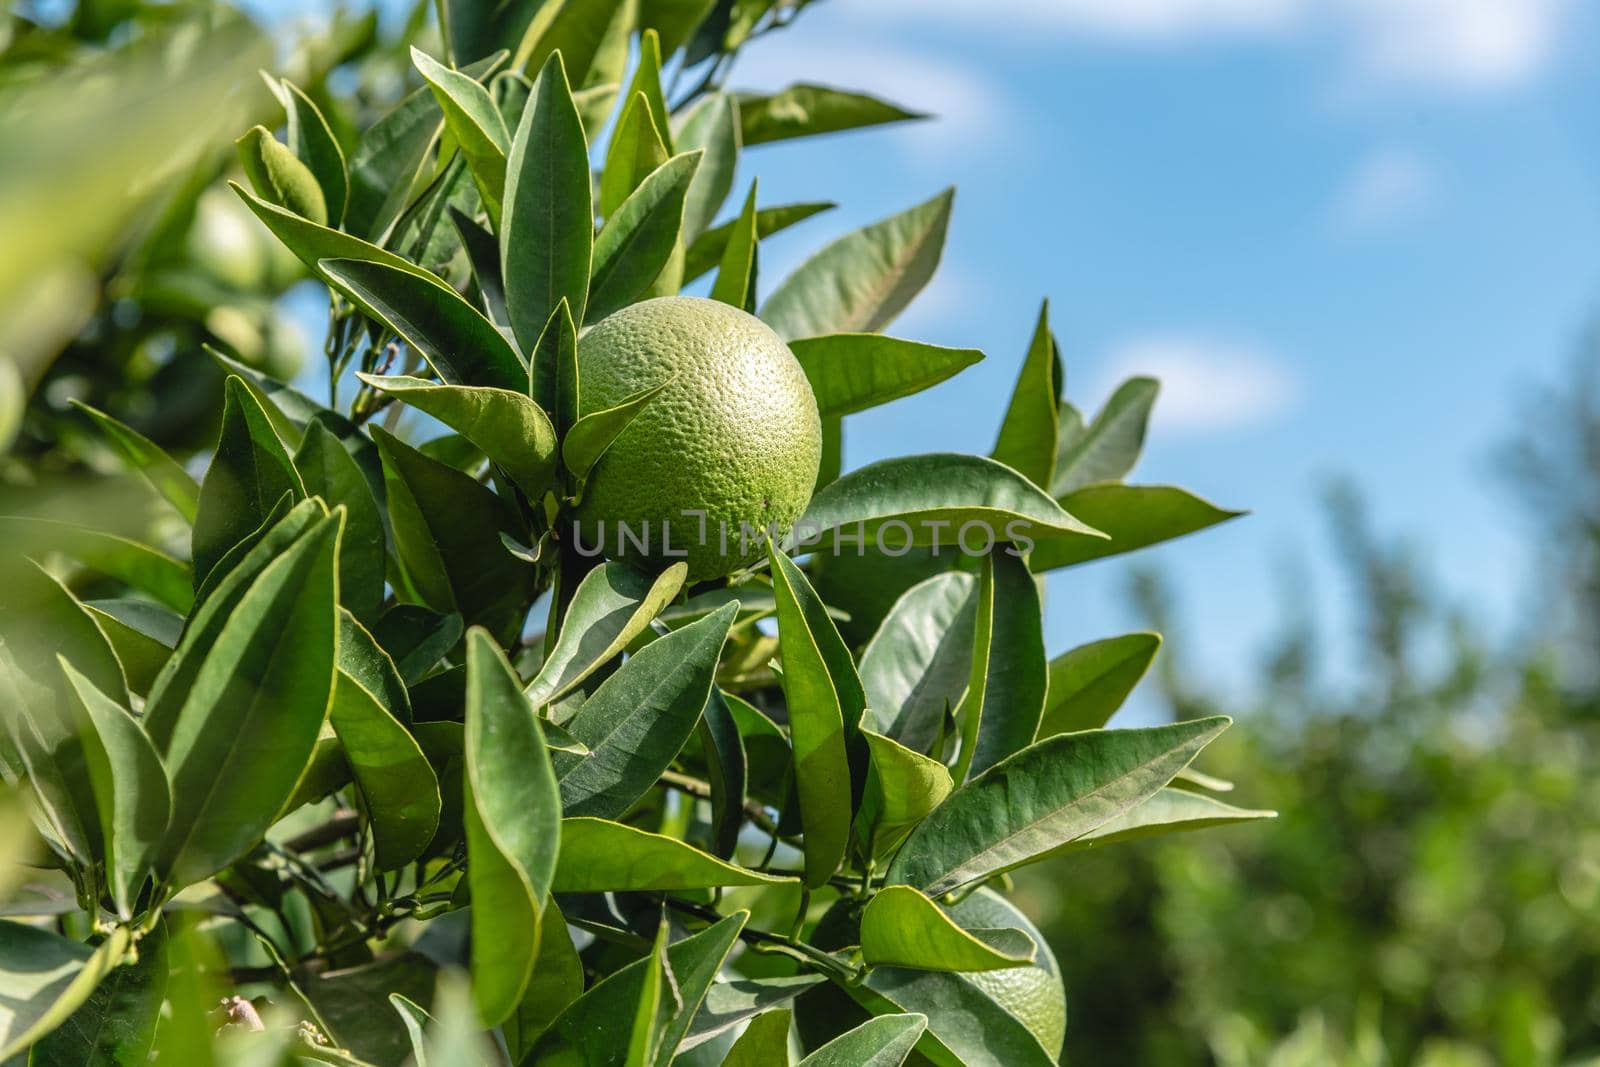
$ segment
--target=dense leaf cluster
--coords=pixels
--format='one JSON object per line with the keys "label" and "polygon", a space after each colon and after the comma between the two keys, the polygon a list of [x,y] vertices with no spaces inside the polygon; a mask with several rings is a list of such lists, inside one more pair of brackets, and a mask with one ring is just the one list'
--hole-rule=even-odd
{"label": "dense leaf cluster", "polygon": [[[1136,379],[1088,421],[1061,396],[1060,352],[1042,312],[991,457],[929,454],[839,473],[841,418],[940,382],[982,357],[882,335],[936,268],[952,203],[948,192],[831,243],[757,301],[759,241],[819,205],[760,206],[754,182],[732,221],[716,227],[743,146],[913,117],[868,97],[805,85],[765,97],[718,88],[727,55],[799,4],[442,3],[449,61],[412,53],[422,84],[346,146],[307,93],[274,81],[287,115],[285,141],[259,126],[240,139],[246,206],[330,290],[330,369],[361,384],[342,414],[220,352],[227,376],[219,437],[201,479],[111,414],[91,412],[107,439],[188,524],[188,558],[84,526],[7,519],[7,540],[22,550],[0,589],[0,651],[8,714],[0,758],[60,876],[61,931],[0,922],[0,1060],[31,1046],[35,1062],[140,1062],[152,1044],[174,1063],[289,1055],[342,1063],[547,1063],[788,1062],[790,1001],[825,982],[858,999],[874,1018],[811,1051],[806,1064],[900,1063],[914,1048],[941,1063],[1047,1063],[1056,1056],[973,976],[1031,966],[1042,948],[1022,929],[963,928],[950,907],[1018,867],[1093,844],[1262,816],[1215,800],[1187,765],[1228,723],[1220,716],[1135,731],[1102,728],[1156,653],[1155,635],[1129,634],[1046,658],[1039,575],[1193,532],[1232,515],[1174,487],[1128,485],[1156,387]],[[806,523],[852,530],[861,552],[771,542],[764,565],[687,589],[681,563],[652,574],[581,557],[562,532],[590,471],[653,393],[580,417],[582,328],[614,310],[712,274],[711,297],[758,313],[792,345],[818,398],[831,446]],[[861,909],[859,944],[824,948],[809,938],[815,915],[840,898]],[[669,105],[662,58],[710,73]],[[60,577],[84,571],[114,582],[117,595],[82,599]],[[205,1010],[234,994],[225,1041],[214,1049]],[[953,535],[970,526],[987,536],[977,552]],[[596,171],[594,140],[613,129]]]}

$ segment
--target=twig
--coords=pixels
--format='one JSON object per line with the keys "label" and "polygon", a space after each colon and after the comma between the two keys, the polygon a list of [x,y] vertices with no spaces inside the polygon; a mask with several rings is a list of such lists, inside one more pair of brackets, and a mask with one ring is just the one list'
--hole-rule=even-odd
{"label": "twig", "polygon": [[[707,800],[712,799],[712,786],[707,782],[679,772],[668,770],[662,773],[660,779],[662,784],[688,795]],[[747,798],[741,805],[745,816],[759,828],[775,838],[778,836],[777,824],[760,804]]]}

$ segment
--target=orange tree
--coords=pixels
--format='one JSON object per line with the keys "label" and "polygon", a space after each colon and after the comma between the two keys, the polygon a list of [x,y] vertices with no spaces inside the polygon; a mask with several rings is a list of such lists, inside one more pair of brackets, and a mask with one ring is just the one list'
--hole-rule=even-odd
{"label": "orange tree", "polygon": [[[815,1063],[1046,1064],[1059,1055],[1065,1009],[1054,961],[1031,923],[1003,898],[1011,869],[1093,844],[1260,817],[1213,798],[1188,764],[1229,722],[1220,716],[1140,730],[1101,728],[1155,653],[1154,635],[1129,634],[1046,658],[1040,575],[1191,532],[1231,515],[1178,488],[1123,484],[1139,452],[1155,383],[1131,381],[1090,421],[1063,399],[1058,347],[1041,313],[992,454],[901,457],[840,474],[841,419],[948,378],[982,356],[882,334],[935,270],[952,204],[949,192],[832,242],[758,300],[759,242],[823,207],[730,197],[738,155],[761,144],[913,117],[875,98],[811,85],[753,96],[721,87],[740,44],[787,22],[803,3],[568,3],[441,3],[441,54],[413,53],[416,86],[345,150],[312,98],[284,85],[285,134],[257,126],[241,136],[242,202],[328,289],[330,380],[359,383],[341,412],[227,355],[221,433],[199,480],[144,436],[102,413],[107,439],[187,523],[187,554],[68,525],[11,520],[0,625],[8,713],[0,766],[17,791],[6,843],[50,870],[4,883],[34,921],[0,921],[0,1060],[31,1048],[32,1063],[204,1063],[246,1056],[373,1064],[785,1062],[797,1033]],[[710,299],[681,295],[704,276]]]}

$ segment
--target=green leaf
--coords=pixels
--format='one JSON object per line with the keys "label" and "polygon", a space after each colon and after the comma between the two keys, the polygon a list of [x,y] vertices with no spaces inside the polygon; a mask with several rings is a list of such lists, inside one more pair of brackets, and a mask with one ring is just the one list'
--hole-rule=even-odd
{"label": "green leaf", "polygon": [[648,98],[643,92],[631,93],[608,146],[599,184],[599,210],[602,217],[609,219],[650,174],[666,163],[670,154],[662,137]]}
{"label": "green leaf", "polygon": [[383,514],[361,467],[340,441],[321,421],[311,421],[293,461],[308,496],[319,496],[330,508],[344,506],[347,515],[340,550],[339,570],[341,602],[360,619],[375,620],[384,600],[386,556],[386,539]]}
{"label": "green leaf", "polygon": [[712,813],[710,837],[711,851],[722,859],[734,857],[744,819],[744,803],[748,777],[746,754],[737,724],[721,691],[713,687],[697,731],[705,761],[711,792],[710,802]]}
{"label": "green leaf", "polygon": [[1049,324],[1047,300],[1042,307],[991,456],[1016,470],[1039,487],[1052,487],[1060,432],[1058,406],[1060,383],[1054,380],[1060,354]]}
{"label": "green leaf", "polygon": [[413,716],[406,684],[394,660],[369,631],[347,609],[341,609],[338,654],[338,669],[367,691],[387,714],[402,723],[411,723]]}
{"label": "green leaf", "polygon": [[467,438],[501,468],[532,502],[537,502],[552,488],[556,467],[556,432],[545,412],[526,395],[526,389],[516,391],[482,386],[441,385],[406,376],[382,377],[358,373],[360,380],[430,415]]}
{"label": "green leaf", "polygon": [[289,148],[277,141],[267,129],[257,124],[235,142],[243,169],[258,195],[317,225],[327,225],[329,215],[325,197],[315,175]]}
{"label": "green leaf", "polygon": [[1146,837],[1276,817],[1276,811],[1237,808],[1206,795],[1182,788],[1168,787],[1162,789],[1138,806],[1083,836],[1058,848],[1056,854]]}
{"label": "green leaf", "polygon": [[235,377],[226,383],[222,426],[215,453],[202,484],[193,531],[194,580],[198,588],[221,557],[260,526],[286,492],[294,500],[305,499],[305,489],[288,453],[254,395]]}
{"label": "green leaf", "polygon": [[802,824],[804,828],[805,880],[808,889],[825,884],[843,859],[850,831],[853,789],[848,737],[857,731],[866,699],[848,650],[803,573],[776,546],[769,546],[783,671],[782,685],[789,717]]}
{"label": "green leaf", "polygon": [[[927,1016],[930,1025],[920,1041],[921,1051],[931,1062],[977,1067],[1053,1067],[1058,1060],[1011,1010],[997,1001],[983,983],[988,980],[957,973],[880,966],[870,971],[864,983],[850,993],[881,1016],[885,1012],[915,1012]],[[1054,1009],[1041,1005],[1040,1014]]]}
{"label": "green leaf", "polygon": [[[556,1019],[525,1063],[583,1062],[591,1067],[620,1067],[626,1062],[627,1046],[617,1039],[618,1020],[632,1018],[644,987],[646,968],[652,964],[648,959],[633,962],[600,980]],[[663,1062],[670,1059],[687,1033],[706,994],[749,916],[748,912],[738,910],[705,930],[668,945],[665,958],[675,981],[678,997],[659,1022],[658,1052]]]}
{"label": "green leaf", "polygon": [[639,58],[626,95],[631,99],[637,94],[643,94],[648,102],[651,117],[655,125],[660,141],[670,155],[675,153],[674,138],[670,124],[670,110],[664,95],[661,82],[662,54],[659,37],[654,30],[646,28],[640,35]]}
{"label": "green leaf", "polygon": [[1063,440],[1050,484],[1051,495],[1059,497],[1094,483],[1119,481],[1131,471],[1140,454],[1151,410],[1159,392],[1159,383],[1152,378],[1134,377],[1121,384],[1089,426],[1069,440]]}
{"label": "green leaf", "polygon": [[436,774],[413,737],[373,693],[341,669],[337,677],[329,718],[360,794],[373,836],[376,869],[394,871],[420,857],[434,836],[440,822],[441,798]]}
{"label": "green leaf", "polygon": [[928,1018],[920,1014],[889,1014],[878,1016],[834,1039],[800,1061],[799,1067],[897,1067],[905,1061],[927,1027]]}
{"label": "green leaf", "polygon": [[890,885],[875,893],[862,912],[860,937],[864,962],[870,966],[890,965],[938,971],[969,972],[1004,969],[1033,963],[1037,948],[1024,931],[1007,928],[985,931],[982,937],[959,926],[935,902],[907,885]]}
{"label": "green leaf", "polygon": [[584,85],[604,46],[619,12],[630,9],[622,0],[566,0],[561,4],[546,3],[529,26],[515,52],[512,63],[516,69],[528,71],[547,68],[549,61],[559,50],[572,85]]}
{"label": "green leaf", "polygon": [[393,328],[416,354],[423,357],[445,383],[463,386],[485,386],[525,393],[528,379],[527,367],[498,329],[443,281],[380,264],[355,260],[322,260],[322,272],[332,285],[346,293],[358,304]]}
{"label": "green leaf", "polygon": [[586,478],[610,446],[657,395],[677,380],[673,377],[629,396],[615,406],[586,414],[573,424],[561,442],[563,464],[580,484]]}
{"label": "green leaf", "polygon": [[759,798],[772,807],[781,807],[788,799],[789,787],[793,772],[793,754],[787,735],[764,713],[737,695],[719,690],[719,696],[726,702],[730,714],[738,730],[745,750],[747,765],[747,786],[752,796]]}
{"label": "green leaf", "polygon": [[564,437],[577,420],[579,378],[577,356],[577,330],[567,302],[564,298],[557,306],[541,333],[532,356],[530,395],[550,416],[559,437]]}
{"label": "green leaf", "polygon": [[1232,721],[1224,716],[1144,729],[1084,732],[1054,736],[1024,749],[958,789],[911,833],[886,874],[891,883],[908,884],[934,897],[1026,864],[1122,815],[1161,788]]}
{"label": "green leaf", "polygon": [[801,974],[796,976],[764,978],[746,978],[735,975],[712,984],[684,1039],[679,1046],[680,1053],[695,1048],[743,1021],[789,1001],[827,980],[817,974]]}
{"label": "green leaf", "polygon": [[159,926],[138,943],[138,959],[113,968],[96,986],[92,994],[61,1026],[40,1039],[31,1053],[31,1063],[41,1065],[74,1064],[83,1067],[135,1067],[149,1062],[168,978],[168,960],[164,928]]}
{"label": "green leaf", "polygon": [[132,428],[110,416],[74,398],[70,403],[90,417],[123,458],[190,523],[194,521],[200,487],[183,467],[156,444]]}
{"label": "green leaf", "polygon": [[440,23],[444,28],[451,55],[458,65],[479,60],[501,49],[511,50],[517,46],[535,15],[544,4],[541,0],[508,0],[487,5],[480,0],[442,0],[439,4]]}
{"label": "green leaf", "polygon": [[435,613],[419,605],[399,604],[386,611],[374,629],[374,637],[391,658],[405,683],[412,686],[422,679],[463,636],[464,625],[460,615]]}
{"label": "green leaf", "polygon": [[96,987],[124,959],[132,937],[125,927],[115,927],[95,950],[47,931],[9,921],[0,921],[0,981],[6,993],[0,1000],[0,1061],[7,1061],[58,1027],[87,1002]]}
{"label": "green leaf", "polygon": [[464,778],[469,880],[472,895],[473,987],[480,1015],[487,1026],[499,1025],[517,1009],[532,974],[539,943],[538,927],[556,868],[560,835],[561,800],[538,718],[521,691],[520,680],[489,633],[476,628],[467,632],[467,685]]}
{"label": "green leaf", "polygon": [[[931,278],[940,260],[955,190],[948,189],[924,203],[839,238],[808,259],[775,290],[762,307],[760,315],[785,340],[841,332],[877,332],[892,322]],[[754,143],[747,128],[744,143]]]}
{"label": "green leaf", "polygon": [[655,784],[661,772],[669,766],[693,730],[707,701],[720,652],[737,609],[731,603],[704,619],[658,639],[636,653],[596,690],[565,726],[570,734],[592,751],[583,759],[559,752],[553,756],[566,815],[617,818]]}
{"label": "green leaf", "polygon": [[149,737],[132,713],[72,666],[64,657],[58,657],[63,672],[72,686],[83,722],[90,728],[83,731],[85,761],[96,802],[106,858],[106,878],[120,919],[132,921],[136,899],[151,870],[161,839],[167,830],[171,809],[171,790],[166,771]]}
{"label": "green leaf", "polygon": [[1191,766],[1185,769],[1175,776],[1172,785],[1175,788],[1224,793],[1233,791],[1235,787],[1234,782],[1202,772]]}
{"label": "green leaf", "polygon": [[525,351],[531,351],[560,303],[565,299],[575,322],[583,322],[591,267],[593,212],[587,144],[560,55],[552,53],[534,84],[532,94],[514,138],[507,168],[506,201],[501,233],[502,265],[508,312],[516,339]]}
{"label": "green leaf", "polygon": [[662,1016],[662,986],[667,985],[676,986],[666,954],[669,941],[670,924],[664,916],[658,926],[658,931],[643,972],[639,998],[635,1008],[625,1060],[626,1067],[648,1067],[655,1062],[660,1050],[662,1025],[670,1015]]}
{"label": "green leaf", "polygon": [[[396,1025],[390,1011],[395,998],[409,1002],[431,1003],[440,1008],[440,998],[433,995],[440,976],[435,962],[413,951],[386,952],[380,959],[316,973],[298,972],[294,981],[327,1029],[328,1040],[364,1063],[381,1064],[399,1063],[411,1047],[404,1028]],[[274,1061],[271,1067],[284,1067],[283,1061]],[[471,1017],[470,1002],[464,1013]],[[443,1067],[437,1060],[433,1067]],[[229,1067],[246,1067],[241,1063]],[[423,1019],[428,1017],[417,1008]]]}
{"label": "green leaf", "polygon": [[920,753],[929,752],[941,733],[945,714],[960,704],[971,676],[976,583],[972,576],[957,570],[935,575],[913,586],[897,600],[861,655],[860,672],[868,698],[868,721],[875,730]]}
{"label": "green leaf", "polygon": [[788,1009],[777,1009],[755,1016],[729,1050],[722,1062],[722,1067],[788,1067],[788,1041],[793,1013]]}
{"label": "green leaf", "polygon": [[553,1021],[584,992],[584,970],[562,913],[553,898],[547,902],[539,923],[539,944],[533,974],[518,1009],[501,1025],[513,1063],[521,1063]]}
{"label": "green leaf", "polygon": [[156,712],[147,712],[147,724],[172,781],[173,811],[160,865],[176,888],[195,883],[237,859],[260,839],[292,792],[311,755],[329,707],[334,682],[337,629],[337,581],[335,562],[343,512],[337,512],[315,523],[255,577],[208,647],[181,647],[176,659],[202,658],[167,732],[157,730]]}
{"label": "green leaf", "polygon": [[825,417],[847,415],[921,391],[948,379],[985,358],[982,352],[974,349],[955,349],[868,333],[843,333],[795,340],[790,345],[816,395],[820,414]]}
{"label": "green leaf", "polygon": [[823,547],[837,549],[838,539],[830,543],[826,537],[853,538],[858,532],[866,545],[882,545],[885,553],[903,555],[907,545],[930,545],[950,552],[959,545],[971,545],[970,552],[982,551],[992,543],[1012,542],[1023,548],[1035,538],[1041,539],[1035,551],[1043,554],[1058,544],[1105,543],[1102,533],[1065,509],[1016,472],[992,460],[964,454],[940,453],[890,459],[871,464],[841,477],[814,495],[800,524],[824,532]]}
{"label": "green leaf", "polygon": [[861,806],[855,818],[856,836],[875,858],[889,854],[919,822],[940,805],[952,791],[954,784],[950,771],[943,763],[911,749],[890,738],[865,730],[861,732],[869,750],[869,768]]}
{"label": "green leaf", "polygon": [[230,186],[276,237],[318,277],[323,277],[320,261],[352,259],[380,263],[398,270],[408,271],[424,279],[428,276],[425,270],[396,255],[351,234],[316,224],[250,193],[236,183],[230,182]]}
{"label": "green leaf", "polygon": [[[738,224],[737,220],[711,228],[696,238],[687,250],[684,273],[685,284],[702,276],[720,263]],[[832,202],[808,202],[760,209],[756,212],[757,237],[763,239],[813,216],[838,206]]]}
{"label": "green leaf", "polygon": [[958,713],[962,731],[962,750],[953,775],[958,782],[983,771],[1032,743],[1037,734],[1046,699],[1048,672],[1042,626],[1042,612],[1037,585],[1025,562],[1003,551],[985,556],[977,589],[972,668],[967,693]]}
{"label": "green leaf", "polygon": [[55,520],[18,516],[0,516],[0,538],[11,551],[41,556],[55,551],[91,569],[147,594],[174,611],[187,612],[194,602],[193,577],[187,565],[153,548],[114,534]]}
{"label": "green leaf", "polygon": [[731,190],[741,145],[738,101],[729,93],[719,91],[704,95],[685,115],[676,136],[676,147],[681,153],[699,149],[704,150],[704,157],[691,185],[685,206],[683,230],[685,242],[693,242],[712,224]]}
{"label": "green leaf", "polygon": [[654,282],[668,263],[679,240],[684,218],[685,196],[703,156],[698,150],[672,157],[646,176],[610,216],[595,241],[586,321],[594,322],[634,301]]}
{"label": "green leaf", "polygon": [[717,276],[710,294],[711,298],[747,311],[754,308],[758,267],[758,218],[755,205],[758,185],[757,180],[752,180],[750,191],[731,232],[720,262]]}
{"label": "green leaf", "polygon": [[1048,698],[1040,729],[1040,737],[1062,733],[1103,727],[1146,673],[1161,644],[1161,635],[1153,633],[1132,633],[1083,645],[1053,659],[1049,665]]}
{"label": "green leaf", "polygon": [[82,605],[110,643],[121,665],[131,692],[146,696],[173,651],[184,623],[181,617],[150,601],[129,598],[86,602]]}
{"label": "green leaf", "polygon": [[652,577],[622,563],[606,562],[586,573],[574,594],[556,641],[537,675],[527,687],[526,694],[535,707],[541,707],[560,698],[617,655],[675,598],[683,584],[687,567],[681,562]]}
{"label": "green leaf", "polygon": [[493,233],[453,206],[449,210],[452,223],[456,228],[472,271],[473,279],[490,320],[498,327],[509,328],[509,320],[505,306],[504,285],[501,273],[499,244]]}
{"label": "green leaf", "polygon": [[631,891],[666,892],[722,887],[784,884],[792,880],[732,865],[675,838],[599,818],[571,817],[561,820],[560,862],[555,872],[554,893],[586,893]]}
{"label": "green leaf", "polygon": [[425,456],[378,427],[373,435],[383,456],[388,480],[388,497],[398,556],[426,606],[442,614],[459,612],[468,624],[479,623],[500,634],[520,625],[532,590],[533,570],[507,552],[498,535],[525,536],[515,513],[506,501],[465,474]]}
{"label": "green leaf", "polygon": [[739,99],[742,142],[747,146],[928,117],[863,94],[849,92],[818,85],[801,83],[793,85],[775,94],[759,96],[747,95]]}
{"label": "green leaf", "polygon": [[429,85],[443,113],[446,127],[466,158],[491,220],[499,220],[504,194],[506,159],[510,144],[510,136],[498,107],[482,84],[459,71],[450,69],[413,46],[410,51],[413,64]]}
{"label": "green leaf", "polygon": [[1084,522],[1105,533],[1107,540],[1092,541],[1081,538],[1048,539],[1040,542],[1028,562],[1036,573],[1129,552],[1157,543],[1174,539],[1240,516],[1245,512],[1224,510],[1184,490],[1175,487],[1102,484],[1082,488],[1062,498],[1061,505]]}
{"label": "green leaf", "polygon": [[323,194],[329,222],[337,226],[342,220],[348,200],[348,174],[344,153],[320,109],[299,87],[288,81],[266,77],[268,85],[284,108],[287,122],[287,141],[290,148],[314,175]]}

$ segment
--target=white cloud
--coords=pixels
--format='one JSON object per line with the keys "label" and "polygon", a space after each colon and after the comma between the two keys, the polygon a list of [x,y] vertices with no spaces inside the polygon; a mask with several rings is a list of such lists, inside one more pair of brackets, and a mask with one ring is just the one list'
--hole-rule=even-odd
{"label": "white cloud", "polygon": [[1437,179],[1432,165],[1414,150],[1400,148],[1387,148],[1375,152],[1360,161],[1344,181],[1334,198],[1330,213],[1330,222],[1337,231],[1345,233],[1363,233],[1385,228],[1416,217],[1430,206],[1437,194]]}
{"label": "white cloud", "polygon": [[1117,382],[1134,375],[1148,375],[1161,380],[1161,392],[1152,419],[1164,432],[1200,434],[1245,428],[1268,422],[1288,412],[1296,401],[1297,383],[1284,364],[1256,346],[1203,335],[1173,333],[1138,336],[1116,347],[1100,376],[1107,395]]}
{"label": "white cloud", "polygon": [[1556,53],[1567,18],[1576,8],[1575,0],[984,0],[872,0],[852,6],[851,17],[889,23],[911,19],[957,27],[963,32],[988,32],[1038,39],[1041,34],[1111,40],[1133,45],[1225,39],[1289,40],[1312,32],[1333,37],[1348,69],[1367,84],[1405,83],[1447,89],[1491,89],[1515,86],[1539,74]]}

